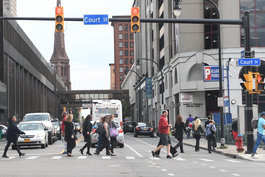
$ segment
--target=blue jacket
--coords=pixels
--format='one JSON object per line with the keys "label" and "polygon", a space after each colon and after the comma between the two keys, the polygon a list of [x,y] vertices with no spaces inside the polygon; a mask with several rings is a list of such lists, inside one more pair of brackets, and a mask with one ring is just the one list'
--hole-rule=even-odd
{"label": "blue jacket", "polygon": [[216,130],[216,129],[215,125],[208,124],[207,126],[206,124],[206,136],[212,135],[215,134]]}

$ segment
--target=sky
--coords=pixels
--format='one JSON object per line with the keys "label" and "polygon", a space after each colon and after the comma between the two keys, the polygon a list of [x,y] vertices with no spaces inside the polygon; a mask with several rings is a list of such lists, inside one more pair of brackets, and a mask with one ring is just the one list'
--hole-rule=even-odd
{"label": "sky", "polygon": [[[81,22],[65,22],[65,39],[66,51],[70,60],[71,74],[72,90],[87,90],[110,89],[110,74],[109,63],[114,63],[114,39],[113,28],[110,23],[106,25],[89,26],[85,25]],[[130,9],[132,6],[134,0],[61,0],[64,11],[64,17],[76,17],[80,18],[87,14],[108,14],[110,18],[115,15],[130,15]],[[54,43],[55,22],[25,21],[17,21],[27,35],[35,45],[45,59],[49,62],[53,51]],[[55,8],[57,0],[17,0],[17,17],[55,17]]]}

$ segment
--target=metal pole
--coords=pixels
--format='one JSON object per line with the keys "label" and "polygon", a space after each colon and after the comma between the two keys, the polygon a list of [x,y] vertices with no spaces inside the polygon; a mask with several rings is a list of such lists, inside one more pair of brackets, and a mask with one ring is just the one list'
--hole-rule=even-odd
{"label": "metal pole", "polygon": [[[0,81],[4,82],[4,60],[3,62],[4,58],[3,43],[4,38],[3,33],[3,22],[4,21],[0,20]],[[3,17],[3,0],[0,0],[0,17]]]}
{"label": "metal pole", "polygon": [[229,77],[230,65],[231,59],[230,57],[228,61],[227,72],[227,85],[228,93],[229,107],[229,115],[231,114],[231,110],[230,103],[231,105],[230,100],[231,102],[230,97],[230,79],[229,81],[230,75]]}
{"label": "metal pole", "polygon": [[[247,140],[247,150],[246,152],[247,154],[252,153],[253,147],[254,145],[253,130],[251,126],[251,121],[253,117],[253,111],[252,107],[253,103],[253,98],[252,94],[246,93],[246,98],[245,121],[246,130]],[[245,58],[251,58],[251,41],[250,30],[250,26],[249,11],[245,11],[244,14],[244,24],[245,40],[245,44],[244,42],[245,48]],[[247,72],[252,70],[252,67],[248,66],[246,68],[246,74]]]}

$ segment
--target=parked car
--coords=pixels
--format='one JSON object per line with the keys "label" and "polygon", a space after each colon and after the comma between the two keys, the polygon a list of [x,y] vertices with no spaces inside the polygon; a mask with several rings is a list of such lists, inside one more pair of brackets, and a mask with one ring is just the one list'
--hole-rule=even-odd
{"label": "parked car", "polygon": [[138,122],[137,126],[135,128],[134,133],[134,137],[137,137],[139,135],[146,135],[152,137],[154,137],[154,128],[150,126],[149,127],[146,123],[140,122]]}
{"label": "parked car", "polygon": [[[18,139],[18,146],[41,146],[41,148],[49,147],[48,146],[48,128],[45,127],[44,124],[38,121],[30,122],[22,122],[18,124],[18,127],[20,130],[25,132],[25,134],[20,135]],[[14,148],[13,146],[12,148]]]}
{"label": "parked car", "polygon": [[[91,141],[92,147],[95,147],[98,141],[98,139],[99,135],[96,132],[96,130],[98,126],[101,123],[98,121],[93,121],[95,122],[91,122],[93,126],[92,127]],[[120,148],[124,148],[124,134],[123,130],[120,125],[121,124],[115,121],[115,124],[118,130],[119,135],[115,138],[117,138],[116,144],[117,142],[116,146],[119,146]]]}
{"label": "parked car", "polygon": [[2,137],[3,139],[6,135],[7,127],[3,125],[0,125],[0,129],[2,130]]}
{"label": "parked car", "polygon": [[134,132],[134,130],[137,124],[135,124],[137,123],[132,121],[128,121],[124,123],[124,127],[123,131],[124,129],[124,134],[128,132]]}
{"label": "parked car", "polygon": [[81,127],[80,123],[75,122],[74,124],[75,126],[75,133],[79,132],[80,134],[81,132]]}
{"label": "parked car", "polygon": [[58,118],[54,118],[52,119],[52,123],[53,125],[55,130],[55,134],[58,140],[59,139],[60,141],[61,137],[61,126],[60,122]]}
{"label": "parked car", "polygon": [[48,128],[48,140],[49,144],[51,144],[55,142],[56,140],[55,130],[51,120],[52,120],[52,119],[49,113],[29,113],[25,115],[22,121],[23,122],[28,122],[37,121],[43,123],[46,128]]}

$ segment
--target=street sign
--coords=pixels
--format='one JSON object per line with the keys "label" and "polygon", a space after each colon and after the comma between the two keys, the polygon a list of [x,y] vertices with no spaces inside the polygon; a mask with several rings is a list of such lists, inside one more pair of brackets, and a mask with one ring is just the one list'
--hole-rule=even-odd
{"label": "street sign", "polygon": [[241,52],[241,58],[245,58],[245,51],[243,49]]}
{"label": "street sign", "polygon": [[109,21],[108,15],[84,15],[84,20],[83,18],[84,24],[85,25],[105,25],[105,24],[107,25]]}
{"label": "street sign", "polygon": [[148,98],[152,98],[153,96],[152,82],[152,78],[146,78],[146,87],[145,85],[146,89],[146,97]]}
{"label": "street sign", "polygon": [[238,61],[237,65],[240,66],[259,66],[261,65],[261,61],[260,58],[240,58],[242,59],[238,59]]}
{"label": "street sign", "polygon": [[204,66],[203,78],[204,82],[215,82],[219,81],[219,66]]}

